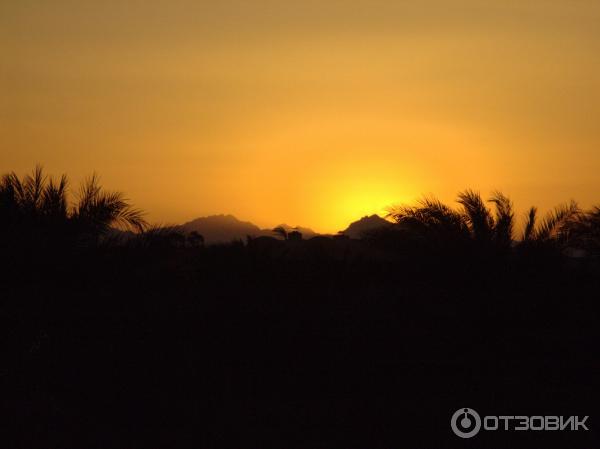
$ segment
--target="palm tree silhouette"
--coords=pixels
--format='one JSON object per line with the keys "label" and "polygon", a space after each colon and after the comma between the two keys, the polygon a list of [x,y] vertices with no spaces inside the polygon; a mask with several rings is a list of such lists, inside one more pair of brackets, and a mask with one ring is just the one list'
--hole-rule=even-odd
{"label": "palm tree silhouette", "polygon": [[76,200],[70,208],[68,189],[68,178],[64,174],[57,181],[44,175],[42,167],[38,165],[32,172],[21,179],[13,172],[3,176],[0,181],[0,213],[2,217],[0,225],[4,232],[10,230],[32,234],[34,230],[52,230],[54,234],[88,236],[98,237],[105,234],[113,226],[142,232],[147,226],[143,212],[133,207],[121,192],[106,192],[100,186],[98,177],[94,174],[82,183]]}
{"label": "palm tree silhouette", "polygon": [[586,213],[579,216],[579,219],[574,222],[571,228],[571,236],[573,242],[591,253],[596,255],[600,254],[600,206],[594,206],[591,210]]}
{"label": "palm tree silhouette", "polygon": [[439,244],[446,244],[450,242],[462,241],[467,239],[469,235],[469,229],[462,215],[437,199],[432,197],[424,197],[413,206],[407,205],[403,205],[391,207],[388,211],[387,218],[391,218],[397,225],[409,235],[413,236],[420,240],[426,241]]}
{"label": "palm tree silhouette", "polygon": [[478,192],[469,189],[458,194],[458,203],[463,206],[462,216],[469,228],[472,238],[477,242],[486,244],[491,242],[495,227],[494,219],[490,211],[486,206],[485,203]]}
{"label": "palm tree silhouette", "polygon": [[[486,205],[480,194],[473,190],[468,189],[459,193],[457,201],[462,207],[456,210],[431,197],[427,197],[418,201],[417,205],[412,206],[402,205],[389,208],[388,218],[392,218],[401,228],[430,241],[440,240],[469,241],[476,243],[480,248],[494,248],[507,251],[516,243],[514,239],[515,217],[513,204],[509,197],[496,190],[487,201],[494,205],[494,214]],[[532,207],[527,211],[524,229],[519,244],[523,245],[566,244],[577,240],[586,246],[600,245],[600,207],[596,207],[588,212],[582,212],[576,202],[572,202],[557,206],[539,222],[537,207]]]}
{"label": "palm tree silhouette", "polygon": [[426,197],[418,201],[417,205],[413,206],[402,205],[394,207],[389,210],[388,217],[393,219],[399,225],[410,232],[418,234],[427,239],[441,240],[468,241],[476,243],[482,247],[510,248],[513,240],[514,216],[512,201],[505,195],[498,191],[494,193],[488,201],[495,205],[495,216],[487,206],[479,193],[472,190],[466,190],[459,193],[457,201],[463,208],[456,210],[432,197]]}
{"label": "palm tree silhouette", "polygon": [[106,192],[101,189],[97,175],[93,174],[92,176],[86,179],[80,187],[78,199],[72,210],[70,218],[85,229],[97,234],[104,234],[110,227],[115,225],[120,227],[129,228],[142,232],[147,224],[143,217],[143,212],[132,207],[122,193],[118,192]]}
{"label": "palm tree silhouette", "polygon": [[528,245],[555,244],[556,243],[568,243],[569,234],[580,224],[585,223],[589,214],[583,213],[575,201],[569,203],[560,205],[548,212],[541,222],[538,221],[537,207],[531,207],[526,215],[526,221],[521,240],[521,244]]}

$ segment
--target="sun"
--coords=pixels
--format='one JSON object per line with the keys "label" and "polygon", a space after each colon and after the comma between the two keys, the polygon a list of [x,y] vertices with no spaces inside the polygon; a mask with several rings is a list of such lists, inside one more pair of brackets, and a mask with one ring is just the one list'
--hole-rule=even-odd
{"label": "sun", "polygon": [[408,202],[410,199],[400,186],[374,179],[352,180],[343,183],[338,180],[328,193],[321,198],[328,206],[327,222],[323,224],[329,232],[336,232],[344,229],[351,223],[365,216],[375,214],[385,218],[388,208],[393,205]]}

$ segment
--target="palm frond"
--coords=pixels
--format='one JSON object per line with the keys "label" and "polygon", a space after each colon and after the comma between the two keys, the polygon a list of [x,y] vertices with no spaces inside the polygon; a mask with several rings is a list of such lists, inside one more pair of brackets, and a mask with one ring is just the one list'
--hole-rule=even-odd
{"label": "palm frond", "polygon": [[600,206],[595,206],[588,211],[578,214],[577,218],[571,221],[569,228],[570,237],[569,239],[571,244],[588,251],[592,254],[598,254],[600,251]]}
{"label": "palm frond", "polygon": [[456,236],[465,234],[468,230],[461,214],[434,197],[428,196],[419,200],[416,205],[401,205],[388,208],[388,212],[387,217],[417,233],[444,235],[449,236],[453,234]]}
{"label": "palm frond", "polygon": [[41,203],[40,207],[44,215],[56,218],[61,217],[59,218],[67,219],[67,214],[68,202],[67,193],[68,181],[67,176],[63,174],[57,184],[51,176],[42,193]]}
{"label": "palm frond", "polygon": [[500,191],[495,191],[489,200],[489,201],[495,204],[495,220],[493,228],[494,232],[494,237],[499,244],[503,246],[510,246],[512,241],[514,225],[514,214],[512,201]]}
{"label": "palm frond", "polygon": [[544,241],[559,238],[565,236],[569,226],[572,222],[581,212],[579,207],[574,200],[569,203],[557,206],[554,210],[549,212],[539,226],[535,234],[535,239],[539,241]]}
{"label": "palm frond", "polygon": [[31,175],[26,175],[22,183],[22,197],[23,205],[32,211],[37,211],[39,208],[43,193],[46,181],[46,177],[43,173],[43,169],[41,165],[37,165]]}
{"label": "palm frond", "polygon": [[529,210],[526,216],[526,221],[525,226],[522,237],[522,241],[526,242],[530,241],[534,238],[535,234],[535,228],[537,220],[537,208],[533,205]]}
{"label": "palm frond", "polygon": [[17,207],[19,202],[18,195],[18,186],[14,184],[20,184],[18,177],[13,173],[3,175],[0,181],[0,201],[2,201],[2,207],[8,208],[9,207]]}
{"label": "palm frond", "polygon": [[93,173],[90,177],[86,178],[81,184],[79,189],[78,198],[78,203],[76,207],[78,211],[85,211],[93,205],[97,198],[101,190],[99,183],[99,179],[96,173]]}
{"label": "palm frond", "polygon": [[78,201],[73,212],[73,216],[86,226],[93,228],[96,232],[105,233],[112,224],[127,229],[134,229],[140,232],[143,231],[147,224],[144,218],[144,213],[140,210],[132,207],[122,193],[118,192],[106,192],[102,191],[97,175],[94,174],[83,182],[80,188]]}
{"label": "palm frond", "polygon": [[458,194],[458,203],[463,206],[463,213],[466,220],[475,239],[479,241],[489,240],[492,234],[494,223],[490,210],[487,208],[479,193],[479,192],[468,189]]}
{"label": "palm frond", "polygon": [[16,173],[12,172],[2,177],[2,191],[5,197],[14,203],[14,205],[20,208],[24,205],[25,196],[23,184]]}

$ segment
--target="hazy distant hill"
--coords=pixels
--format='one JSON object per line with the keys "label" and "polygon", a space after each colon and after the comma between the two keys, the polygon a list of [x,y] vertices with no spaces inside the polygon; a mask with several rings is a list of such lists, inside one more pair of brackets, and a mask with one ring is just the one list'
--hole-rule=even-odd
{"label": "hazy distant hill", "polygon": [[245,240],[248,235],[255,237],[262,235],[272,235],[269,231],[262,230],[253,223],[241,221],[232,215],[212,215],[214,216],[201,217],[184,224],[180,227],[184,232],[188,233],[192,231],[196,231],[204,237],[205,243],[209,244],[218,243],[226,243],[238,239]]}
{"label": "hazy distant hill", "polygon": [[[236,240],[241,240],[245,242],[247,237],[269,236],[277,238],[282,238],[271,229],[261,229],[252,222],[242,221],[231,215],[220,214],[198,218],[175,227],[187,234],[194,231],[202,235],[206,244],[227,243]],[[370,215],[350,224],[342,233],[350,238],[361,239],[365,233],[391,225],[391,223],[377,215]],[[316,236],[331,236],[326,234],[319,234],[310,228],[299,226],[294,227],[283,223],[276,227],[282,227],[286,232],[299,231],[304,239],[309,239]],[[118,238],[124,242],[136,235],[130,231],[123,231],[112,227],[108,234],[108,238]]]}
{"label": "hazy distant hill", "polygon": [[350,224],[342,233],[348,237],[357,239],[362,238],[364,234],[385,227],[391,226],[391,223],[375,214],[369,216],[365,216],[361,218],[361,219]]}
{"label": "hazy distant hill", "polygon": [[[247,236],[257,237],[258,236],[278,236],[269,229],[262,229],[252,223],[239,220],[234,215],[213,215],[195,219],[178,227],[186,233],[196,231],[203,236],[206,244],[225,243],[240,239],[245,241]],[[285,224],[278,225],[283,228],[288,232],[295,230],[301,232],[304,238],[310,238],[320,234],[309,228],[301,227],[295,227]]]}

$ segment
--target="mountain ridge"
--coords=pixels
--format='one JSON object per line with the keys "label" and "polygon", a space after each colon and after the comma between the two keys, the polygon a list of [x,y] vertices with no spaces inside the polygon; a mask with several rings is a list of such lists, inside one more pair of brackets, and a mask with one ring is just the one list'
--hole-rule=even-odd
{"label": "mountain ridge", "polygon": [[[227,243],[236,240],[245,240],[247,236],[254,237],[266,236],[277,237],[272,228],[264,229],[249,221],[243,221],[231,214],[217,214],[195,218],[176,227],[185,233],[197,232],[203,236],[206,244]],[[365,233],[384,226],[391,225],[388,221],[375,214],[369,216],[365,216],[358,220],[353,222],[344,230],[339,232],[351,238],[361,238]],[[318,236],[327,236],[331,234],[317,232],[308,227],[300,226],[293,226],[282,223],[275,227],[281,227],[287,232],[298,231],[307,239]]]}

